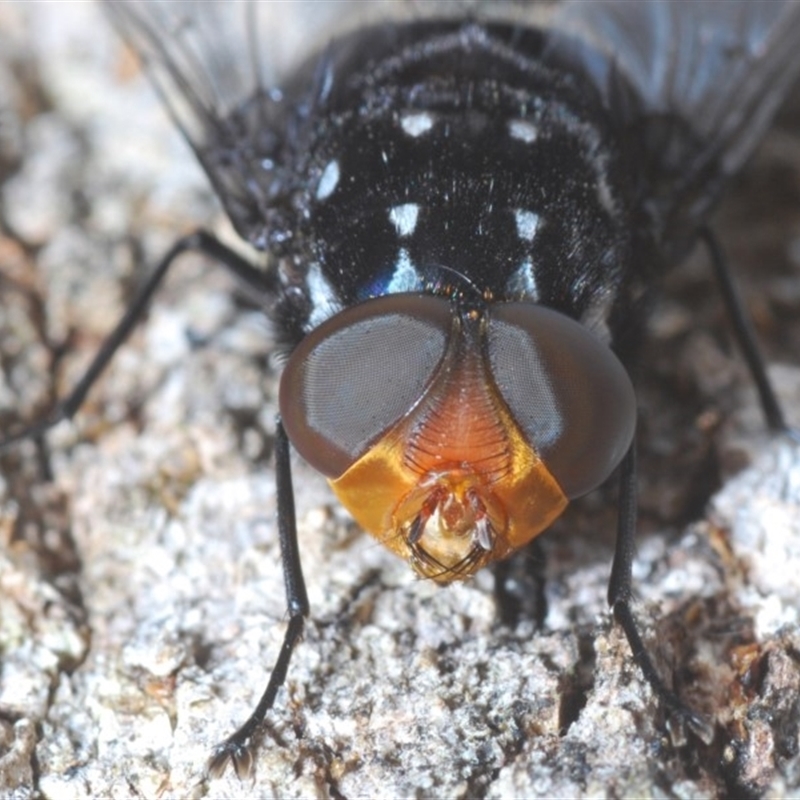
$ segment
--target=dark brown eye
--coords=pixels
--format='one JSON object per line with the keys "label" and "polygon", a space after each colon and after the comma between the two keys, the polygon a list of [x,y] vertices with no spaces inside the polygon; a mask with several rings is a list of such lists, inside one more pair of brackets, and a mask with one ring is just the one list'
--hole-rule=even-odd
{"label": "dark brown eye", "polygon": [[636,406],[634,391],[626,371],[613,352],[576,321],[550,309],[527,303],[510,303],[493,306],[488,335],[488,353],[494,379],[515,420],[568,497],[577,497],[599,486],[619,463],[630,445],[635,428]]}
{"label": "dark brown eye", "polygon": [[379,438],[413,408],[423,394],[445,352],[452,319],[448,300],[416,294],[398,294],[373,299],[347,309],[328,320],[305,337],[292,354],[282,376],[279,401],[283,422],[292,442],[300,454],[313,466],[328,477],[338,477]]}

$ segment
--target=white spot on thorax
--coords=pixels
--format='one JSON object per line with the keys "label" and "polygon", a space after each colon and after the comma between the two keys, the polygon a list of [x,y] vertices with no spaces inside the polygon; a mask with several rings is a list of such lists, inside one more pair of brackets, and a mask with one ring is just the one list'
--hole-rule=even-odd
{"label": "white spot on thorax", "polygon": [[334,160],[327,164],[323,171],[318,184],[316,194],[316,200],[325,200],[333,193],[337,186],[340,178],[340,170],[338,161]]}
{"label": "white spot on thorax", "polygon": [[305,330],[310,330],[316,327],[324,321],[343,309],[343,305],[334,288],[323,273],[318,263],[312,263],[306,277],[306,282],[312,307],[308,322]]}
{"label": "white spot on thorax", "polygon": [[597,169],[598,176],[597,185],[597,197],[600,204],[609,216],[614,216],[616,212],[616,204],[610,188],[606,179],[605,164],[600,164]]}
{"label": "white spot on thorax", "polygon": [[509,278],[506,285],[506,289],[509,295],[525,299],[534,302],[538,302],[539,298],[539,293],[532,261],[529,259],[525,259]]}
{"label": "white spot on thorax", "polygon": [[387,287],[388,293],[396,293],[418,291],[422,288],[423,282],[412,262],[409,253],[405,248],[401,248],[395,266],[395,271]]}
{"label": "white spot on thorax", "polygon": [[532,211],[524,209],[515,209],[514,212],[518,238],[531,242],[534,238],[539,227],[540,221],[539,215]]}
{"label": "white spot on thorax", "polygon": [[508,129],[509,133],[512,138],[528,144],[535,142],[538,137],[538,130],[536,126],[526,120],[515,119],[508,122]]}
{"label": "white spot on thorax", "polygon": [[403,115],[400,121],[401,127],[405,133],[414,138],[421,136],[432,128],[434,124],[434,120],[430,113],[423,112],[413,113]]}
{"label": "white spot on thorax", "polygon": [[418,218],[419,210],[419,205],[415,203],[408,203],[392,207],[389,212],[389,218],[395,228],[399,237],[403,237],[410,236],[415,230]]}

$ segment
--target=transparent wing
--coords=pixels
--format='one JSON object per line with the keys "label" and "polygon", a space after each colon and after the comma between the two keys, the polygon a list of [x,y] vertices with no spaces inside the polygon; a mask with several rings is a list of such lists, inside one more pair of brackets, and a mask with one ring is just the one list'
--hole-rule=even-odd
{"label": "transparent wing", "polygon": [[769,122],[800,73],[800,4],[795,0],[729,0],[723,3],[718,0],[642,0],[633,4],[624,0],[595,0],[591,2],[565,2],[552,24],[592,44],[608,58],[589,63],[597,82],[608,92],[613,84],[611,69],[618,68],[639,94],[646,112],[673,113],[690,122],[696,134],[703,139],[729,172],[738,169],[759,140]]}
{"label": "transparent wing", "polygon": [[[689,228],[705,215],[728,177],[740,169],[759,141],[800,74],[800,3],[795,0],[692,0],[595,0],[588,2],[573,1],[562,4],[550,24],[556,33],[553,47],[565,57],[579,61],[595,82],[612,111],[624,120],[638,136],[650,168],[649,194],[659,201],[664,228]],[[620,90],[621,78],[633,91],[633,96]]]}
{"label": "transparent wing", "polygon": [[260,91],[277,88],[284,76],[329,39],[369,20],[381,17],[399,4],[385,0],[361,4],[352,0],[327,0],[323,2],[250,2],[233,4],[222,1],[197,2],[182,0],[107,0],[106,5],[117,28],[144,60],[183,129],[200,146],[209,129]]}
{"label": "transparent wing", "polygon": [[238,232],[256,246],[267,246],[264,238],[273,199],[281,184],[280,170],[265,171],[257,167],[269,159],[280,165],[281,135],[291,109],[279,89],[285,77],[307,57],[335,36],[412,5],[380,0],[365,3],[340,0],[321,2],[187,2],[183,0],[107,0],[106,7],[117,30],[142,58],[159,92],[203,165]]}

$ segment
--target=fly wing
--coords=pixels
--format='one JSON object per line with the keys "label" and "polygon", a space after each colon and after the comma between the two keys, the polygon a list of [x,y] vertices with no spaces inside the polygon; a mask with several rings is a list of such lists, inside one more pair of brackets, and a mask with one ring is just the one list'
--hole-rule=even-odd
{"label": "fly wing", "polygon": [[681,233],[689,235],[702,221],[728,178],[739,169],[758,144],[776,112],[797,81],[800,70],[800,4],[794,0],[696,0],[689,2],[682,0],[594,0],[590,3],[573,0],[562,4],[551,24],[554,31],[553,50],[565,58],[579,61],[600,90],[610,111],[626,124],[646,166],[646,192],[654,204],[656,224],[662,227],[664,239],[680,240]]}
{"label": "fly wing", "polygon": [[[250,157],[246,146],[251,139],[240,134],[229,113],[241,102],[259,90],[262,78],[241,58],[247,38],[242,28],[245,14],[223,14],[216,3],[202,4],[203,13],[198,15],[198,5],[146,0],[122,0],[105,4],[113,23],[124,38],[143,60],[151,78],[185,137],[197,154],[235,226],[246,238],[252,230],[257,211],[241,170]],[[273,112],[269,95],[263,94],[254,103],[267,119]],[[270,152],[268,125],[258,139],[267,145],[266,154]]]}
{"label": "fly wing", "polygon": [[282,80],[308,56],[333,36],[385,15],[398,4],[384,0],[367,3],[337,0],[321,3],[300,2],[266,3],[186,2],[182,0],[106,0],[106,7],[116,28],[144,62],[151,77],[182,132],[195,151],[238,232],[257,247],[266,247],[270,215],[274,213],[284,182],[280,169],[280,153],[289,115],[303,110],[298,98],[284,98],[281,89]]}

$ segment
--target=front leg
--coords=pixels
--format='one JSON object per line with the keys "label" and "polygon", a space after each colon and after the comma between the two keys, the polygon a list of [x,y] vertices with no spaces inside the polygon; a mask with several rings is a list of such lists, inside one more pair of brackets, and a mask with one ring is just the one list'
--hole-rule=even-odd
{"label": "front leg", "polygon": [[252,738],[264,721],[267,712],[273,707],[278,690],[284,683],[292,654],[303,633],[305,619],[309,613],[309,603],[303,575],[297,535],[290,457],[290,444],[281,421],[278,417],[276,431],[276,474],[278,529],[289,620],[282,645],[263,694],[247,721],[225,740],[215,747],[207,767],[210,777],[219,777],[230,761],[238,777],[243,778],[249,776],[253,770],[254,748]]}

